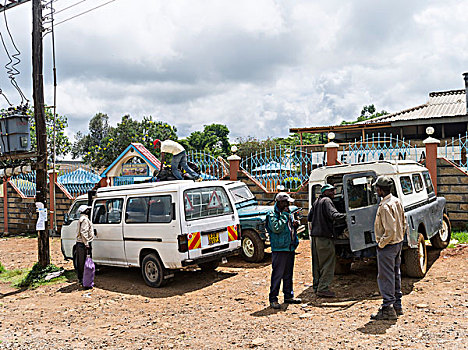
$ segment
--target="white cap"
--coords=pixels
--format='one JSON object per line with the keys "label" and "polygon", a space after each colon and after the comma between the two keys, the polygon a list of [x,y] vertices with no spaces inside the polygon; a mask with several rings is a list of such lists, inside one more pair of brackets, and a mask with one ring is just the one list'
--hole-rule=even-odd
{"label": "white cap", "polygon": [[81,213],[82,213],[88,209],[91,209],[91,207],[86,205],[82,205],[78,208],[78,212]]}
{"label": "white cap", "polygon": [[295,201],[294,199],[289,196],[290,195],[284,192],[279,192],[276,196],[275,200],[277,201],[275,202],[283,201],[287,201],[291,203]]}

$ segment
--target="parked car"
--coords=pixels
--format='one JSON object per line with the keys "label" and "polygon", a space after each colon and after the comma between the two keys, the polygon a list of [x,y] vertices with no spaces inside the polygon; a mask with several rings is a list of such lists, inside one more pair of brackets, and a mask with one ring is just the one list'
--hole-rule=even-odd
{"label": "parked car", "polygon": [[[241,254],[244,260],[251,262],[259,262],[263,260],[265,253],[265,248],[270,245],[269,237],[266,228],[266,216],[269,211],[273,210],[274,206],[272,205],[267,206],[263,205],[259,205],[255,197],[245,183],[239,181],[227,183],[227,187],[232,196],[239,215],[241,230],[242,247]],[[300,218],[302,209],[296,206],[290,206],[291,212]],[[304,231],[305,227],[302,225],[298,228],[298,232]]]}
{"label": "parked car", "polygon": [[376,244],[374,232],[375,217],[380,200],[376,194],[373,184],[378,176],[385,175],[393,179],[392,194],[401,200],[409,227],[409,232],[405,235],[403,255],[403,268],[407,275],[414,277],[423,277],[427,270],[427,257],[425,241],[430,239],[433,247],[442,249],[448,246],[451,236],[451,230],[450,221],[445,207],[446,199],[436,196],[429,172],[425,167],[418,163],[410,161],[380,161],[356,164],[330,166],[314,169],[311,173],[309,183],[309,205],[311,205],[320,194],[320,189],[323,184],[328,183],[336,186],[336,193],[334,201],[337,210],[347,214],[346,224],[336,227],[335,237],[335,245],[337,257],[337,272],[347,272],[350,268],[352,261],[362,258],[372,257],[376,255]]}
{"label": "parked car", "polygon": [[[189,181],[169,181],[112,187],[99,188],[91,201],[92,209],[91,217],[95,236],[92,245],[93,260],[100,265],[131,267],[139,267],[146,283],[152,287],[161,287],[173,274],[173,270],[192,265],[197,265],[203,270],[213,270],[217,268],[221,259],[239,253],[241,244],[238,232],[239,220],[236,208],[226,188],[226,181],[195,182]],[[66,259],[72,259],[74,255],[78,215],[77,210],[80,205],[88,203],[87,196],[80,196],[72,205],[65,219],[61,232],[62,253]]]}

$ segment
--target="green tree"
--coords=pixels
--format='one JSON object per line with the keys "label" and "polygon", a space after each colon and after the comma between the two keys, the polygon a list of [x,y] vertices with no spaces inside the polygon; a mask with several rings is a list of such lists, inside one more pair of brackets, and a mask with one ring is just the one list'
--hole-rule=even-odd
{"label": "green tree", "polygon": [[359,117],[354,121],[350,121],[350,122],[346,121],[342,121],[341,124],[342,125],[354,124],[360,122],[361,122],[379,117],[388,114],[388,112],[384,110],[377,112],[375,107],[374,104],[370,104],[372,105],[365,105],[362,109]]}
{"label": "green tree", "polygon": [[191,133],[185,140],[181,140],[181,143],[187,150],[204,151],[213,155],[227,157],[230,153],[229,130],[226,125],[218,124],[212,124],[208,125],[205,125],[203,131],[196,131]]}
{"label": "green tree", "polygon": [[108,119],[107,115],[101,114],[96,114],[90,122],[89,134],[80,136],[74,146],[74,157],[82,156],[85,163],[97,168],[101,168],[109,166],[131,143],[141,143],[154,154],[157,155],[153,147],[153,141],[156,139],[166,140],[167,139],[177,140],[177,129],[162,121],[154,121],[152,117],[144,117],[142,121],[138,121],[134,120],[128,115],[123,116],[120,122],[114,127],[108,125]]}
{"label": "green tree", "polygon": [[[64,131],[68,125],[67,117],[59,115],[57,115],[55,119],[55,140],[56,138],[55,148],[57,156],[66,156],[71,150],[71,143],[69,139],[65,134]],[[47,144],[48,160],[50,164],[53,160],[54,138],[53,140],[54,128],[54,117],[50,108],[46,108],[45,111],[46,122]],[[31,115],[30,124],[31,147],[33,151],[37,149],[36,131],[33,108],[29,108],[27,113],[30,117]]]}

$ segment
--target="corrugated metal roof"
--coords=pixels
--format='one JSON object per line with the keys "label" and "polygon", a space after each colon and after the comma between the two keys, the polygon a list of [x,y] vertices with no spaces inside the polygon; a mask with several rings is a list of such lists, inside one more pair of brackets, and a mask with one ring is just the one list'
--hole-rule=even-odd
{"label": "corrugated metal roof", "polygon": [[466,96],[465,88],[461,90],[454,90],[438,92],[431,92],[429,95],[429,101],[425,104],[421,105],[395,113],[390,114],[359,123],[357,124],[367,124],[379,122],[391,122],[412,120],[421,119],[428,119],[463,115],[467,115]]}

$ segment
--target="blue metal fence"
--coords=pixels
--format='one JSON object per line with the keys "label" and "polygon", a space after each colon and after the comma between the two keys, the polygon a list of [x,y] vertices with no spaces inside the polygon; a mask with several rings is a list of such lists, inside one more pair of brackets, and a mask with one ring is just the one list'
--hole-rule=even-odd
{"label": "blue metal fence", "polygon": [[396,160],[410,160],[419,161],[424,155],[424,148],[419,148],[415,146],[411,145],[411,141],[406,142],[405,139],[401,139],[397,136],[393,137],[391,133],[390,136],[377,134],[377,135],[372,134],[372,136],[368,136],[364,139],[356,140],[342,147],[342,151],[338,152],[338,157],[341,163],[348,164],[360,163],[370,161],[387,160],[391,161]]}
{"label": "blue metal fence", "polygon": [[195,152],[188,152],[187,156],[187,160],[197,165],[200,169],[201,176],[205,180],[216,180],[221,179],[229,174],[228,168],[221,157],[217,158],[205,152],[193,151]]}
{"label": "blue metal fence", "polygon": [[308,180],[311,170],[316,167],[323,166],[326,158],[325,152],[315,152],[309,151],[299,146],[279,146],[266,148],[259,152],[252,154],[247,158],[242,160],[241,167],[270,191],[283,190],[294,191],[301,187],[302,184]]}
{"label": "blue metal fence", "polygon": [[439,154],[443,156],[457,165],[464,170],[468,172],[467,150],[468,152],[468,132],[466,132],[465,135],[460,134],[457,138],[452,138],[451,142],[445,141],[445,145],[441,151],[439,147]]}

